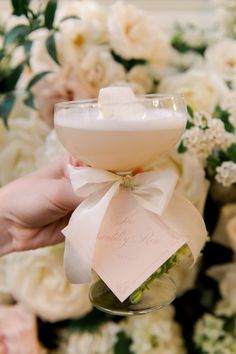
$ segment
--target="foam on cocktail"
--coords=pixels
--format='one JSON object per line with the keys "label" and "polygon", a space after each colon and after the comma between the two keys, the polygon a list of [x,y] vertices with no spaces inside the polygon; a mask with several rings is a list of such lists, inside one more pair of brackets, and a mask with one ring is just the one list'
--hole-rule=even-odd
{"label": "foam on cocktail", "polygon": [[[98,104],[82,105],[72,105],[68,108],[62,109],[56,112],[55,125],[59,139],[68,151],[77,158],[94,167],[110,170],[125,171],[133,169],[137,167],[143,166],[165,154],[176,145],[184,129],[186,122],[186,116],[182,113],[169,109],[156,107],[154,98],[150,107],[150,100],[140,99],[135,96],[130,88],[126,87],[118,88],[108,88],[100,90]],[[149,105],[145,104],[149,101]]]}

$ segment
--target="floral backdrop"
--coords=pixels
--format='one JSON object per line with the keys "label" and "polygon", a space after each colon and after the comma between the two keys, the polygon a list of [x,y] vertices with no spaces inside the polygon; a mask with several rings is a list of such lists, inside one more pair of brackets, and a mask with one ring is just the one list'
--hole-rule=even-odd
{"label": "floral backdrop", "polygon": [[115,2],[108,8],[95,1],[70,1],[57,4],[57,0],[50,0],[46,3],[12,0],[12,13],[0,11],[0,182],[1,186],[54,160],[66,153],[58,141],[53,128],[53,107],[56,102],[68,100],[97,97],[100,87],[115,85],[130,85],[136,94],[155,93],[180,93],[185,97],[189,115],[186,130],[176,151],[162,161],[163,165],[171,163],[180,176],[178,188],[203,214],[210,235],[197,264],[189,270],[183,264],[175,267],[171,272],[178,286],[178,296],[173,304],[162,310],[145,316],[121,318],[107,315],[92,308],[88,298],[89,285],[72,285],[66,279],[63,268],[63,244],[31,251],[17,253],[2,257],[0,263],[0,354],[36,354],[40,353],[63,354],[182,354],[186,353],[215,354],[236,354],[236,348],[236,112],[236,3],[232,0],[215,0],[214,25],[207,29],[191,25],[175,24],[168,33],[159,27],[155,15],[145,12],[126,2]]}

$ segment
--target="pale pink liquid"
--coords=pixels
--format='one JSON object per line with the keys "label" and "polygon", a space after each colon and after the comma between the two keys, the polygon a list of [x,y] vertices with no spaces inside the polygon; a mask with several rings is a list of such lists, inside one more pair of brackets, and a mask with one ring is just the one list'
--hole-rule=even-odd
{"label": "pale pink liquid", "polygon": [[122,171],[128,171],[138,167],[144,166],[162,156],[172,149],[177,143],[180,138],[185,126],[186,120],[184,115],[178,113],[179,117],[171,117],[170,114],[160,119],[149,119],[133,121],[118,121],[102,120],[84,121],[79,119],[72,121],[71,119],[55,120],[55,126],[59,139],[66,149],[76,158],[83,161],[93,167],[109,170]]}

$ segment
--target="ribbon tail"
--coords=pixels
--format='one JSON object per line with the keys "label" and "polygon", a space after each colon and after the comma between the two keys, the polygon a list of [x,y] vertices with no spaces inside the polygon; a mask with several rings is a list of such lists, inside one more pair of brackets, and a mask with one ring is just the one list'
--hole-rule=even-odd
{"label": "ribbon tail", "polygon": [[186,243],[189,247],[191,251],[193,258],[194,263],[195,263],[207,239],[207,231],[202,217],[200,213],[192,204],[189,200],[182,195],[177,192],[174,192],[173,196],[167,208],[162,216],[163,221],[180,235],[186,239]]}
{"label": "ribbon tail", "polygon": [[65,249],[64,260],[65,270],[67,277],[71,283],[85,283],[91,281],[91,274],[92,260],[94,252],[96,240],[103,219],[111,200],[115,195],[119,189],[119,183],[115,182],[108,190],[103,190],[93,194],[93,195],[81,203],[76,209],[72,215],[69,223],[62,231],[66,238],[65,243]]}

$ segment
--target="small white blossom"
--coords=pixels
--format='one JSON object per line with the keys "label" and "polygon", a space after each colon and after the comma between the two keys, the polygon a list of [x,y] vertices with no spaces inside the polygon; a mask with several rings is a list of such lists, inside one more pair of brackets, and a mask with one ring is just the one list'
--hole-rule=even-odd
{"label": "small white blossom", "polygon": [[205,131],[200,128],[196,126],[188,130],[183,134],[183,138],[184,144],[190,152],[194,152],[201,159],[205,159],[212,151],[214,147],[214,142],[208,135]]}
{"label": "small white blossom", "polygon": [[222,121],[216,118],[213,118],[209,123],[208,128],[206,132],[210,140],[211,138],[214,143],[214,145],[218,145],[219,146],[224,142],[225,138],[225,130],[224,125]]}
{"label": "small white blossom", "polygon": [[221,143],[220,146],[223,150],[226,150],[231,146],[229,145],[236,144],[236,135],[232,133],[226,132],[225,131],[224,138]]}
{"label": "small white blossom", "polygon": [[224,320],[209,314],[205,314],[196,324],[195,328],[194,339],[195,345],[205,353],[210,354],[215,354],[219,353],[226,354],[234,354],[236,351],[236,342],[234,336],[224,330]]}
{"label": "small white blossom", "polygon": [[194,125],[199,127],[203,129],[208,127],[209,124],[212,119],[212,115],[207,112],[203,111],[198,111],[200,112],[195,112],[193,118],[192,117],[192,122]]}
{"label": "small white blossom", "polygon": [[215,179],[225,187],[227,187],[234,183],[236,183],[236,163],[235,163],[231,161],[226,161],[222,163],[220,167],[219,165],[216,169],[217,175],[216,173]]}
{"label": "small white blossom", "polygon": [[66,352],[68,354],[113,354],[113,348],[117,340],[117,333],[121,330],[118,324],[112,322],[108,322],[100,327],[98,331],[94,333],[86,332],[72,334],[69,338],[68,345]]}

